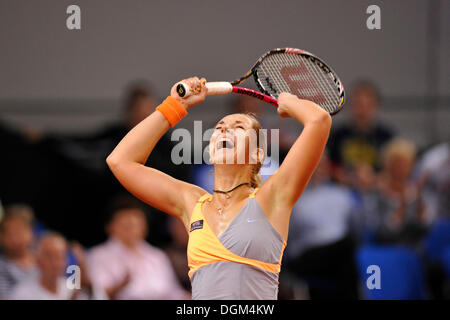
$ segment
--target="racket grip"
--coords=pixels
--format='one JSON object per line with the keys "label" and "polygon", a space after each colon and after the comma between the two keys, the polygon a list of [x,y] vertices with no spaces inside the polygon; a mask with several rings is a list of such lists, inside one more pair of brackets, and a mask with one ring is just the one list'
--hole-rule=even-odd
{"label": "racket grip", "polygon": [[[232,92],[232,85],[228,82],[208,82],[204,85],[207,87],[208,91],[207,95],[212,95],[227,94]],[[190,89],[190,87],[186,84],[182,82],[180,82],[177,86],[176,90],[177,90],[178,95],[183,98],[185,98],[193,94],[194,94]]]}

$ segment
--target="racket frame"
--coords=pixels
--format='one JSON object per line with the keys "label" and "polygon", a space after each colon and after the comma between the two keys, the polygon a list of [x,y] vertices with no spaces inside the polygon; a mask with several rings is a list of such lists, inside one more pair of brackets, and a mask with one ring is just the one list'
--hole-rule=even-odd
{"label": "racket frame", "polygon": [[[267,52],[260,57],[249,71],[243,76],[231,82],[210,82],[206,84],[208,88],[208,94],[212,95],[219,94],[234,93],[248,95],[278,107],[277,99],[271,95],[269,91],[263,86],[258,76],[257,71],[258,67],[266,57],[273,54],[282,53],[293,54],[300,55],[309,60],[320,68],[333,80],[339,95],[339,104],[335,112],[330,112],[330,115],[334,115],[340,111],[345,102],[345,91],[342,83],[332,68],[328,66],[325,62],[310,52],[301,49],[293,48],[277,48]],[[261,92],[246,88],[237,86],[251,76],[253,75],[256,85]],[[182,97],[189,93],[190,88],[181,82],[177,87],[177,91]]]}
{"label": "racket frame", "polygon": [[338,77],[335,71],[330,67],[322,60],[313,54],[307,51],[301,49],[293,48],[277,48],[267,52],[256,61],[255,65],[251,69],[245,76],[241,78],[236,80],[236,84],[240,83],[251,75],[252,73],[256,84],[258,88],[264,95],[274,98],[265,88],[262,84],[257,74],[257,68],[266,57],[273,54],[279,53],[283,53],[300,55],[308,59],[319,67],[330,76],[335,84],[338,91],[339,97],[339,104],[335,112],[330,112],[330,115],[334,115],[340,111],[345,102],[345,91],[341,81]]}

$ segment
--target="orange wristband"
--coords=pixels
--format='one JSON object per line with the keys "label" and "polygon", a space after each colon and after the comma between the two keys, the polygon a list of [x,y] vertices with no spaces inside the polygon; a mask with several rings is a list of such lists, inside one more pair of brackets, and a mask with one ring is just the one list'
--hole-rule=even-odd
{"label": "orange wristband", "polygon": [[187,111],[179,101],[178,101],[174,98],[170,96],[169,96],[155,109],[161,112],[168,121],[171,127],[175,126],[181,119],[187,115]]}

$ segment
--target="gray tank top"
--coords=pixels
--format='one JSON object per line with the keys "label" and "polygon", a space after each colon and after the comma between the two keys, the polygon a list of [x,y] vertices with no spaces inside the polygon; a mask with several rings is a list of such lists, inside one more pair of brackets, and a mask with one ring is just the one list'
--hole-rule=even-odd
{"label": "gray tank top", "polygon": [[[195,271],[191,277],[192,291],[192,298],[204,300],[249,300],[274,300],[278,297],[279,273],[270,272],[253,265],[228,261],[218,261],[202,267]],[[281,263],[282,255],[286,244],[281,236],[267,219],[258,203],[254,197],[249,197],[245,205],[232,221],[228,227],[218,238],[224,247],[238,256],[273,264]]]}

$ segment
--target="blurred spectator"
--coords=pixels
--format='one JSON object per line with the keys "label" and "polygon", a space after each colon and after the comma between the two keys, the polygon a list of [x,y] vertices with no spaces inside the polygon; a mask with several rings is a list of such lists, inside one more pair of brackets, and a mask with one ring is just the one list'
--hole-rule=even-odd
{"label": "blurred spectator", "polygon": [[180,220],[174,217],[169,217],[169,229],[172,236],[172,240],[171,244],[164,249],[170,260],[179,281],[182,285],[184,289],[190,291],[191,289],[191,284],[188,275],[189,270],[188,265],[187,256],[188,234],[183,224]]}
{"label": "blurred spectator", "polygon": [[341,182],[349,184],[350,182],[349,172],[361,165],[366,165],[366,168],[373,168],[378,169],[380,165],[380,153],[382,146],[392,138],[392,129],[377,120],[377,114],[380,103],[380,94],[374,85],[367,81],[363,81],[356,84],[351,93],[349,100],[350,108],[350,121],[332,131],[328,145],[330,149],[330,157],[335,165],[335,177]]}
{"label": "blurred spectator", "polygon": [[147,231],[147,224],[144,210],[140,204],[131,199],[119,199],[117,203],[107,227],[109,238],[106,243],[97,246],[91,249],[89,256],[89,268],[94,284],[104,289],[110,298],[123,300],[132,299],[186,299],[190,296],[179,284],[169,259],[163,251],[145,242],[145,238]]}
{"label": "blurred spectator", "polygon": [[411,180],[411,171],[415,163],[416,151],[414,144],[405,139],[397,138],[387,144],[383,152],[383,164],[376,191],[369,197],[365,200],[371,202],[370,208],[366,204],[364,215],[366,218],[366,226],[374,230],[376,241],[380,243],[399,243],[414,246],[418,245],[426,232],[426,217],[422,199],[421,191],[418,184]]}
{"label": "blurred spectator", "polygon": [[64,277],[65,269],[67,262],[67,244],[65,238],[61,235],[57,233],[48,232],[39,239],[36,257],[37,265],[39,269],[39,275],[20,282],[12,291],[8,298],[14,300],[57,300],[86,299],[90,298],[97,299],[103,298],[101,290],[94,290],[90,283],[83,261],[82,251],[76,250],[78,259],[80,263],[81,286],[80,290],[69,288]]}
{"label": "blurred spectator", "polygon": [[290,272],[307,283],[309,288],[309,295],[311,299],[358,299],[357,284],[357,274],[354,259],[355,244],[351,236],[352,221],[358,204],[349,188],[335,184],[331,180],[331,164],[326,153],[324,153],[306,189],[292,211],[291,215],[289,236],[287,249],[287,266]]}
{"label": "blurred spectator", "polygon": [[[43,185],[45,185],[46,171],[42,165],[44,162],[35,145],[30,142],[21,128],[16,128],[0,120],[0,137],[2,152],[0,158],[0,193],[3,205],[5,206],[16,203],[26,203],[36,209],[35,204],[39,197],[37,190],[41,190]],[[46,165],[52,165],[47,162]]]}
{"label": "blurred spectator", "polygon": [[11,205],[6,208],[4,217],[0,223],[0,244],[2,251],[0,258],[0,299],[6,299],[12,288],[20,282],[32,277],[37,272],[34,255],[32,251],[33,235],[32,227],[33,213],[32,209],[25,205]]}
{"label": "blurred spectator", "polygon": [[440,218],[450,218],[450,142],[444,142],[433,147],[424,154],[423,155],[418,165],[418,178],[424,190],[424,200],[427,213],[428,222],[430,223]]}
{"label": "blurred spectator", "polygon": [[450,278],[445,276],[445,260],[444,256],[445,248],[450,246],[449,239],[448,228],[450,216],[450,142],[444,142],[431,148],[423,154],[416,168],[416,177],[423,191],[423,195],[424,205],[427,213],[425,218],[431,229],[424,242],[425,264],[427,272],[428,287],[431,295],[434,299],[441,299],[450,298]]}
{"label": "blurred spectator", "polygon": [[[102,173],[107,169],[105,159],[125,135],[135,126],[151,114],[159,104],[159,98],[154,94],[150,85],[145,82],[138,82],[128,85],[124,99],[124,104],[120,120],[107,126],[95,134],[78,136],[52,136],[52,142],[58,150],[70,160],[89,170]],[[148,164],[155,165],[164,172],[168,172],[172,174],[184,176],[184,172],[180,171],[179,168],[167,162],[167,155],[170,154],[172,143],[170,139],[170,135],[166,134],[161,139],[156,146],[148,160]]]}
{"label": "blurred spectator", "polygon": [[[101,231],[104,225],[104,210],[112,197],[125,191],[107,167],[105,159],[130,129],[154,111],[159,99],[146,82],[132,83],[126,90],[123,109],[120,120],[93,134],[65,135],[52,133],[48,134],[36,145],[28,145],[22,149],[32,148],[33,153],[28,152],[25,157],[19,153],[0,159],[4,164],[10,166],[4,168],[8,181],[0,185],[5,192],[5,202],[10,203],[17,196],[19,200],[32,203],[38,218],[50,228],[61,232],[69,238],[77,238],[84,246],[92,246],[105,240]],[[157,144],[148,160],[147,165],[162,171],[178,179],[189,181],[190,177],[188,167],[183,165],[174,165],[171,161],[167,161],[173,146],[169,131]],[[162,245],[171,241],[167,226],[167,215],[159,213],[156,209],[148,207],[149,217],[151,221],[148,241],[156,245]],[[20,138],[5,130],[5,135],[10,141],[12,151]],[[18,179],[7,172],[8,168],[18,160]],[[30,181],[31,185],[23,186],[23,180]],[[19,181],[21,186],[14,187]],[[77,217],[77,219],[71,219],[66,217]],[[78,230],[84,231],[81,235]],[[26,174],[20,173],[25,170]]]}
{"label": "blurred spectator", "polygon": [[128,132],[132,128],[152,113],[158,104],[157,99],[153,94],[150,86],[146,83],[134,83],[128,87],[125,96],[123,110],[121,116],[120,121],[108,125],[103,129],[93,134],[73,136],[67,136],[50,134],[45,142],[51,145],[54,150],[71,161],[84,168],[93,172],[104,173],[107,168],[105,161],[106,156],[111,152],[118,143]]}

